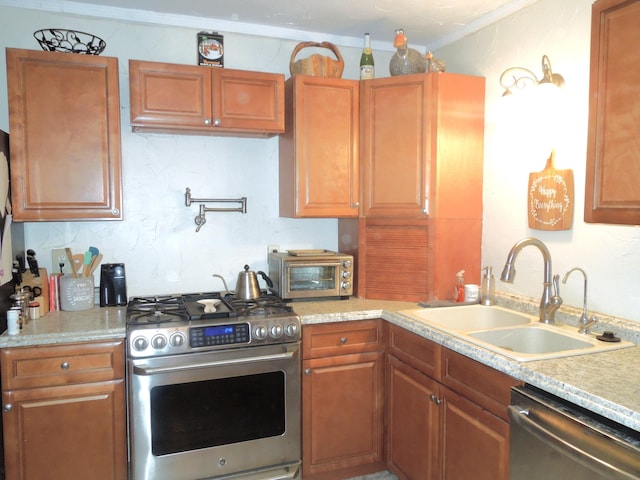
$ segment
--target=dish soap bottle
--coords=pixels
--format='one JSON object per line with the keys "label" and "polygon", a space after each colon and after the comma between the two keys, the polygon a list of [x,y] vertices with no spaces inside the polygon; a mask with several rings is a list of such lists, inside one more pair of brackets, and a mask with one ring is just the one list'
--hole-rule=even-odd
{"label": "dish soap bottle", "polygon": [[455,302],[464,302],[464,283],[465,285],[464,275],[465,271],[461,269],[456,275],[456,281],[455,285],[454,298]]}
{"label": "dish soap bottle", "polygon": [[480,303],[484,305],[490,306],[495,304],[495,279],[492,273],[492,266],[488,266],[481,269],[485,272],[482,276],[481,284]]}
{"label": "dish soap bottle", "polygon": [[370,34],[365,32],[364,41],[364,46],[360,61],[360,80],[373,79],[375,76],[374,64],[374,60],[370,40]]}

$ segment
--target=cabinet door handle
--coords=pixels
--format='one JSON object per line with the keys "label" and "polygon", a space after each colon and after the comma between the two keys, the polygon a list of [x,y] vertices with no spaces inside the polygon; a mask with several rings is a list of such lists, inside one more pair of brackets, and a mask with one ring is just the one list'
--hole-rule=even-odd
{"label": "cabinet door handle", "polygon": [[433,401],[436,405],[440,405],[441,403],[441,399],[440,399],[434,394],[430,394],[430,400]]}
{"label": "cabinet door handle", "polygon": [[13,405],[10,403],[3,405],[3,411],[6,412],[11,412],[13,408]]}
{"label": "cabinet door handle", "polygon": [[69,362],[68,362],[64,361],[66,362],[61,363],[60,368],[63,370],[68,370],[70,366]]}
{"label": "cabinet door handle", "polygon": [[220,126],[221,124],[221,120],[217,118],[213,121],[213,126]]}
{"label": "cabinet door handle", "polygon": [[312,369],[308,368],[304,370],[305,375],[309,376],[311,374],[311,370]]}
{"label": "cabinet door handle", "polygon": [[346,344],[348,340],[347,337],[341,337],[340,341],[342,344]]}

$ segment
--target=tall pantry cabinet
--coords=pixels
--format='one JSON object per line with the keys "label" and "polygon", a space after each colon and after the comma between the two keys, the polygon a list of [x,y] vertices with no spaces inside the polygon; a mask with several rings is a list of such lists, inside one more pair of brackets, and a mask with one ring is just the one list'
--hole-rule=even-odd
{"label": "tall pantry cabinet", "polygon": [[362,81],[360,89],[360,127],[361,209],[359,219],[339,219],[339,247],[342,252],[353,254],[356,259],[356,295],[365,298],[416,301],[431,299],[451,299],[456,271],[467,270],[466,280],[474,282],[479,280],[482,224],[482,195],[484,128],[484,78],[450,73],[429,73]]}

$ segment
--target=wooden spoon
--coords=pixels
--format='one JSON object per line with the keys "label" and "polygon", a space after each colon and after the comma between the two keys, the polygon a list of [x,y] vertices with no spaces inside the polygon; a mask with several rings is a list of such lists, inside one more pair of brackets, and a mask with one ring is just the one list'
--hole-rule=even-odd
{"label": "wooden spoon", "polygon": [[83,266],[84,260],[84,255],[82,254],[74,254],[72,258],[73,264],[72,263],[72,268],[79,274]]}
{"label": "wooden spoon", "polygon": [[93,275],[94,272],[101,262],[103,258],[103,254],[99,253],[98,255],[94,256],[93,257],[89,266],[89,270],[88,274],[89,276]]}

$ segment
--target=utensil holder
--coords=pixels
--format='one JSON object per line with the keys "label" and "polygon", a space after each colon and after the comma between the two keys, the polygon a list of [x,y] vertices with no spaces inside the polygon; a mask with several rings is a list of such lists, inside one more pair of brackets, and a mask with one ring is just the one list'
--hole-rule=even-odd
{"label": "utensil holder", "polygon": [[60,306],[62,311],[76,311],[92,309],[94,305],[94,280],[92,276],[89,277],[75,278],[63,274],[60,279]]}

